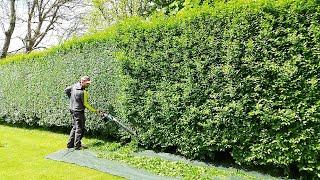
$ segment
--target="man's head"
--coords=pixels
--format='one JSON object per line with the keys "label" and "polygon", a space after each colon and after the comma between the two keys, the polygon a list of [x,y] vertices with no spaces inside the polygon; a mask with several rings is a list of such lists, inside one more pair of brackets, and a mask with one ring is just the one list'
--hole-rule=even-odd
{"label": "man's head", "polygon": [[81,76],[80,82],[83,88],[85,88],[89,87],[89,86],[91,82],[91,80],[89,76],[83,76],[82,78]]}

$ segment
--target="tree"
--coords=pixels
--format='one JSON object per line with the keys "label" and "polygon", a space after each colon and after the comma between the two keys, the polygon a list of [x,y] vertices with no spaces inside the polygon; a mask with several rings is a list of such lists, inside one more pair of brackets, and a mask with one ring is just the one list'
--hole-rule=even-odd
{"label": "tree", "polygon": [[[1,52],[1,58],[6,57],[8,53],[12,53],[24,51],[28,53],[36,49],[46,48],[51,45],[59,43],[73,36],[83,35],[87,29],[82,19],[88,11],[89,5],[83,2],[85,0],[27,0],[23,1],[9,0],[0,0],[0,22],[2,34],[0,32],[0,44],[3,40],[3,48]],[[10,7],[8,6],[10,1]]]}
{"label": "tree", "polygon": [[87,3],[86,0],[73,0],[67,4],[69,5],[67,6],[62,7],[62,11],[64,12],[61,16],[63,15],[63,17],[60,21],[62,22],[56,24],[56,28],[55,29],[56,35],[60,43],[74,36],[80,36],[87,32],[87,27],[85,23],[84,22],[84,18],[88,13],[91,9],[92,5]]}
{"label": "tree", "polygon": [[63,11],[72,9],[71,0],[31,0],[27,2],[28,11],[27,22],[26,20],[27,26],[27,33],[23,39],[22,39],[25,49],[27,53],[37,48],[42,48],[38,46],[50,30],[51,31],[55,30],[59,24],[61,24],[63,20],[67,20],[68,18]]}
{"label": "tree", "polygon": [[87,18],[86,23],[88,24],[90,31],[96,31],[104,28],[111,25],[116,22],[129,17],[133,16],[137,16],[148,17],[155,12],[161,12],[164,14],[169,16],[177,13],[181,10],[185,8],[191,8],[204,5],[214,5],[214,2],[221,1],[226,2],[229,0],[92,0],[93,7],[91,12]]}
{"label": "tree", "polygon": [[148,0],[92,0],[92,4],[93,6],[92,10],[88,16],[86,22],[91,30],[92,31],[103,29],[108,26],[120,20],[133,16],[145,16],[148,8],[149,8]]}
{"label": "tree", "polygon": [[[9,13],[5,14],[3,13],[3,17],[0,19],[4,20],[0,22],[1,24],[2,31],[4,32],[5,36],[5,37],[2,49],[0,56],[0,58],[3,58],[7,56],[8,51],[11,40],[12,35],[15,28],[16,22],[16,15],[15,0],[9,0]],[[2,0],[0,5],[3,12],[6,11],[8,6],[7,6],[6,2]],[[9,27],[6,29],[5,25],[6,23],[6,15],[8,15],[9,23]]]}

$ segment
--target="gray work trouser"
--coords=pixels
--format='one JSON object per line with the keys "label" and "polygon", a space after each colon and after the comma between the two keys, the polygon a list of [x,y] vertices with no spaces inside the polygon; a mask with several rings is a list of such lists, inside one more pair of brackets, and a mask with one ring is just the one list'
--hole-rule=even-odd
{"label": "gray work trouser", "polygon": [[72,111],[70,110],[71,115],[73,120],[72,127],[67,145],[68,148],[80,148],[81,146],[81,140],[84,134],[85,130],[85,116],[84,111]]}

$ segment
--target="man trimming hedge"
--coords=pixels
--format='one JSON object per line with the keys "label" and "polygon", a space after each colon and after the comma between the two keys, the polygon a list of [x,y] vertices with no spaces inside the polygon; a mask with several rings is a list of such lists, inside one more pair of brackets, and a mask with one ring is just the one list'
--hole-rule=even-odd
{"label": "man trimming hedge", "polygon": [[73,85],[66,88],[65,91],[66,95],[69,97],[70,103],[69,109],[72,116],[73,121],[69,139],[67,144],[67,148],[75,148],[75,150],[79,150],[85,148],[82,144],[81,146],[81,140],[84,134],[85,128],[85,114],[84,112],[85,108],[86,108],[92,112],[94,112],[98,114],[98,115],[101,114],[101,111],[94,108],[88,103],[89,95],[86,89],[88,88],[91,83],[90,77],[86,76],[85,76],[80,79],[80,81]]}

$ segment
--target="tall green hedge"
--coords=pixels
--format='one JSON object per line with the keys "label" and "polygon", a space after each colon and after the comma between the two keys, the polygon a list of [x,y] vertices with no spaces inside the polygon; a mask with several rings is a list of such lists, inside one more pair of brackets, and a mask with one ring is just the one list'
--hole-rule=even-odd
{"label": "tall green hedge", "polygon": [[[68,86],[78,82],[81,76],[88,75],[92,77],[93,83],[89,88],[90,98],[89,100],[92,105],[97,108],[114,111],[121,108],[121,83],[120,70],[118,64],[112,56],[114,52],[114,47],[108,42],[90,42],[86,41],[67,50],[63,50],[39,56],[31,56],[26,59],[19,61],[13,61],[0,66],[0,71],[1,75],[0,82],[0,114],[7,123],[22,123],[30,125],[70,127],[72,121],[68,108],[69,101],[63,90]],[[114,129],[111,124],[105,124],[99,117],[92,113],[87,113],[87,117],[86,126],[89,131],[103,131],[107,134],[109,129]],[[121,115],[121,109],[117,113]]]}
{"label": "tall green hedge", "polygon": [[[320,65],[319,61],[320,49],[320,3],[314,0],[281,0],[275,1],[259,0],[255,1],[233,0],[226,3],[216,3],[214,8],[205,7],[181,11],[177,16],[167,18],[160,15],[146,21],[137,18],[129,19],[112,28],[109,33],[86,37],[74,45],[69,41],[70,48],[55,49],[46,54],[22,57],[16,59],[29,59],[21,61],[11,60],[0,66],[0,112],[7,122],[15,123],[20,122],[45,126],[70,126],[70,119],[67,112],[68,102],[63,92],[64,88],[78,80],[80,76],[85,74],[93,77],[94,81],[91,88],[91,101],[94,106],[113,111],[118,116],[129,123],[137,130],[140,140],[148,147],[172,150],[191,158],[214,160],[216,152],[228,151],[239,164],[275,165],[282,168],[297,166],[304,176],[310,175],[314,178],[320,177],[320,107],[319,80]],[[114,132],[96,116],[90,114],[86,125],[93,131]]]}
{"label": "tall green hedge", "polygon": [[124,53],[117,58],[122,59],[125,71],[132,79],[128,92],[128,118],[139,130],[141,138],[150,147],[174,150],[190,158],[213,159],[216,151],[228,151],[239,164],[275,165],[282,168],[296,166],[304,173],[310,173],[320,178],[320,91],[318,82],[320,69],[320,4],[312,0],[291,1],[259,1],[247,3],[240,1],[235,1],[212,8],[204,8],[193,11],[186,11],[175,17],[166,19],[159,17],[149,22],[143,22],[136,19],[119,26],[118,35],[120,40],[118,46]]}

